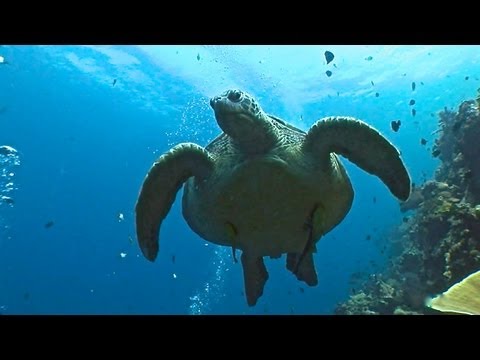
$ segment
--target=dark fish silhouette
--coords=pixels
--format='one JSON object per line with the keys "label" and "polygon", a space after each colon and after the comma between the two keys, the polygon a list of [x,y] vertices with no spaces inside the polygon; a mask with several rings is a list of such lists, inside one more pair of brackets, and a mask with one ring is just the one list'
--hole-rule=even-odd
{"label": "dark fish silhouette", "polygon": [[413,117],[414,116],[416,115],[416,110],[414,109],[413,108],[411,112]]}
{"label": "dark fish silhouette", "polygon": [[427,141],[426,139],[422,138],[421,141],[421,145],[426,145]]}
{"label": "dark fish silhouette", "polygon": [[332,74],[333,73],[329,70],[328,71],[327,69],[326,74],[329,78]]}
{"label": "dark fish silhouette", "polygon": [[114,79],[112,83],[112,87],[115,86],[115,85],[117,81],[117,79]]}
{"label": "dark fish silhouette", "polygon": [[401,123],[401,121],[400,120],[394,121],[396,120],[392,121],[391,122],[391,127],[394,132],[397,132],[399,130]]}
{"label": "dark fish silhouette", "polygon": [[378,92],[374,94],[376,95],[374,96],[379,97],[379,93]]}
{"label": "dark fish silhouette", "polygon": [[332,60],[333,62],[334,56],[334,54],[333,53],[329,51],[325,51],[324,56],[325,54],[325,58],[327,62],[328,65]]}
{"label": "dark fish silhouette", "polygon": [[47,228],[51,228],[54,224],[54,222],[52,221],[48,221],[50,222],[45,223],[44,227]]}
{"label": "dark fish silhouette", "polygon": [[365,58],[366,61],[370,61],[374,59],[373,58],[372,56],[369,56]]}
{"label": "dark fish silhouette", "polygon": [[172,255],[171,259],[173,264],[175,264],[175,258],[176,260],[175,255]]}
{"label": "dark fish silhouette", "polygon": [[374,82],[372,81],[371,80],[371,85],[374,86]]}
{"label": "dark fish silhouette", "polygon": [[373,203],[376,203],[376,197],[374,195],[373,199]]}
{"label": "dark fish silhouette", "polygon": [[197,57],[198,62],[200,60],[200,56],[198,52]]}
{"label": "dark fish silhouette", "polygon": [[413,99],[411,100],[410,100],[409,104],[410,106],[415,105],[415,100]]}
{"label": "dark fish silhouette", "polygon": [[367,235],[366,238],[366,240],[371,240],[371,235]]}
{"label": "dark fish silhouette", "polygon": [[412,82],[411,87],[413,92],[414,91],[415,91],[416,86],[415,82]]}
{"label": "dark fish silhouette", "polygon": [[467,76],[466,75],[465,80],[469,80],[469,76]]}

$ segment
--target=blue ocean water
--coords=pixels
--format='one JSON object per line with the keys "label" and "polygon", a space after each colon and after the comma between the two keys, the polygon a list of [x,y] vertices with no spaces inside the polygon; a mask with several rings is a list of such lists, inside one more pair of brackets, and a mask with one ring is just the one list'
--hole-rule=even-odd
{"label": "blue ocean water", "polygon": [[[314,257],[319,279],[318,287],[307,287],[286,270],[284,260],[265,259],[270,276],[262,296],[255,307],[248,307],[243,294],[242,266],[233,262],[230,249],[210,244],[191,231],[181,215],[181,192],[162,226],[160,254],[153,264],[142,256],[135,237],[133,209],[144,177],[155,159],[177,143],[188,141],[204,146],[220,132],[208,100],[230,88],[240,88],[256,96],[264,110],[306,130],[319,118],[332,115],[354,116],[374,126],[399,148],[414,182],[420,183],[432,176],[439,162],[430,155],[440,110],[457,108],[461,101],[476,97],[479,81],[480,46],[67,46],[0,46],[0,55],[4,60],[0,65],[0,145],[12,146],[18,152],[8,157],[0,154],[0,196],[6,196],[13,201],[0,201],[0,314],[331,314],[337,303],[346,299],[351,289],[350,276],[357,272],[373,273],[382,269],[387,260],[382,252],[390,232],[403,221],[399,203],[380,181],[343,159],[355,189],[355,198],[351,211],[340,225],[321,239]],[[391,131],[391,120],[402,120],[399,132]],[[334,53],[334,60],[327,64],[325,50]]]}

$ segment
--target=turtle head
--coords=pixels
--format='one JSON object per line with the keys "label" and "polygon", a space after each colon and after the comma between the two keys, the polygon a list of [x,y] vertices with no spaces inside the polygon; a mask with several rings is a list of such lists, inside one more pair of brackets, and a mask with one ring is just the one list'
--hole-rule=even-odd
{"label": "turtle head", "polygon": [[270,146],[275,140],[274,128],[268,116],[261,108],[257,101],[249,94],[240,90],[229,90],[210,99],[210,104],[214,111],[217,122],[221,129],[235,141],[241,145],[246,151],[250,150],[256,152]]}

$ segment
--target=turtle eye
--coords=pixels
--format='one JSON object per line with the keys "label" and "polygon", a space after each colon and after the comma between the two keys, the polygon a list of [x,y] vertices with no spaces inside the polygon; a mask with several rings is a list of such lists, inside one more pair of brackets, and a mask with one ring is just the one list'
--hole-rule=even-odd
{"label": "turtle eye", "polygon": [[240,91],[232,90],[232,92],[231,90],[227,96],[227,98],[231,101],[236,103],[240,101],[242,96],[240,95],[242,95]]}

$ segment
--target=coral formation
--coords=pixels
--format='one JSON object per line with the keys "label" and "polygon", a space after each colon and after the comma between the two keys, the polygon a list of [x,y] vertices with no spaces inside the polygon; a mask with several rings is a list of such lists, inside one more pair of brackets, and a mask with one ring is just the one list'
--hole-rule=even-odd
{"label": "coral formation", "polygon": [[383,273],[371,275],[359,290],[336,308],[335,314],[422,314],[441,313],[425,306],[425,298],[441,293],[470,274],[480,269],[480,140],[480,115],[479,110],[480,98],[476,101],[465,101],[459,106],[458,113],[444,109],[439,115],[439,132],[431,154],[442,161],[435,174],[434,179],[414,188],[410,199],[401,205],[401,212],[412,211],[412,216],[396,229],[394,238],[388,239],[396,253],[390,264]]}

